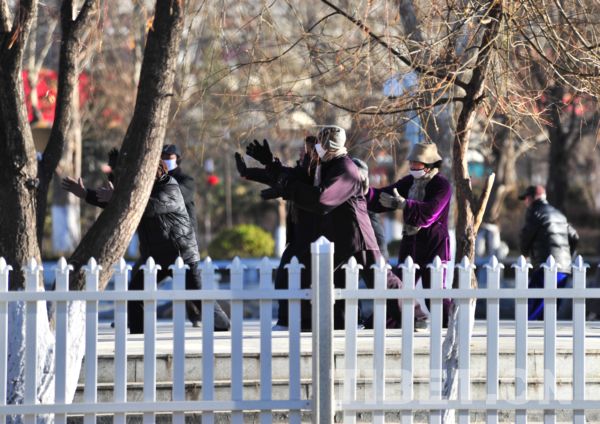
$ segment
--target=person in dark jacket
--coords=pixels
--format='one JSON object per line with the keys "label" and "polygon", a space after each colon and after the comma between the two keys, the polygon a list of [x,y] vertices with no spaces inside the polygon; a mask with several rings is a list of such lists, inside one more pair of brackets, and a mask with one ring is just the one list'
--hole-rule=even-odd
{"label": "person in dark jacket", "polygon": [[[544,270],[541,266],[551,254],[554,258],[557,266],[557,286],[561,288],[565,287],[568,281],[568,277],[571,272],[571,259],[577,245],[579,237],[576,231],[568,222],[566,218],[562,213],[547,202],[545,188],[540,185],[526,187],[525,191],[518,198],[524,201],[527,208],[525,218],[525,222],[520,233],[520,249],[522,254],[530,259],[534,269],[530,277],[529,288],[544,288]],[[528,311],[530,320],[543,320],[543,299],[528,299]],[[566,299],[557,299],[557,305],[558,309]]]}
{"label": "person in dark jacket", "polygon": [[[160,282],[170,275],[169,267],[180,256],[190,269],[186,274],[186,289],[200,289],[201,285],[199,264],[200,260],[196,238],[177,182],[167,174],[167,168],[163,161],[160,161],[152,191],[137,230],[140,241],[140,257],[136,263],[129,290],[143,290],[143,273],[140,268],[151,256],[161,267],[157,276],[157,282]],[[105,207],[110,198],[113,189],[92,190],[84,188],[82,181],[63,180],[63,188],[99,207]],[[128,306],[128,319],[131,333],[143,333],[143,301],[129,301]],[[216,331],[227,331],[230,327],[229,318],[216,302],[214,317]],[[188,317],[196,326],[199,319],[193,314],[201,312],[201,301],[187,301]]]}
{"label": "person in dark jacket", "polygon": [[194,179],[190,176],[182,171],[180,166],[182,159],[182,155],[178,146],[174,144],[167,144],[163,146],[161,158],[165,163],[167,167],[169,176],[173,177],[178,183],[185,202],[185,206],[193,226],[197,241],[198,241],[198,227],[195,206],[195,199],[196,187]]}
{"label": "person in dark jacket", "polygon": [[[345,288],[345,273],[342,268],[352,256],[365,270],[363,277],[368,287],[373,287],[373,273],[370,268],[381,256],[367,211],[366,201],[362,193],[362,183],[358,168],[348,155],[345,147],[346,135],[344,129],[337,126],[325,126],[319,132],[315,149],[319,159],[312,185],[297,179],[283,177],[278,182],[278,188],[282,193],[284,199],[293,201],[296,206],[318,216],[316,232],[318,236],[323,236],[335,243],[334,258],[334,285],[338,288]],[[344,328],[344,302],[338,300],[334,307],[334,325],[336,329]],[[389,272],[388,277],[388,287],[401,287],[401,281]]]}
{"label": "person in dark jacket", "polygon": [[[409,174],[391,185],[378,189],[370,188],[366,196],[370,211],[383,212],[399,209],[403,210],[403,231],[398,260],[401,264],[410,256],[419,267],[416,271],[415,282],[421,277],[423,288],[431,288],[431,277],[427,266],[432,263],[437,255],[444,264],[450,260],[450,239],[448,229],[448,219],[452,189],[450,183],[439,171],[442,160],[434,143],[417,143],[412,148],[407,158],[410,166]],[[415,328],[427,327],[426,316],[417,309]],[[450,299],[444,299],[443,324],[447,325],[450,303]],[[429,299],[425,302],[429,307]]]}
{"label": "person in dark jacket", "polygon": [[[294,202],[288,201],[286,219],[286,245],[281,257],[275,276],[275,289],[288,289],[288,271],[285,267],[291,260],[295,256],[304,267],[301,272],[301,288],[310,288],[310,244],[318,238],[316,230],[316,216],[310,212],[297,207]],[[264,149],[265,157],[257,152],[257,141],[248,147],[250,155],[258,156],[266,164],[266,168],[248,168],[240,154],[235,154],[236,165],[240,176],[248,180],[265,184],[270,186],[261,192],[261,197],[266,200],[280,197],[280,193],[272,187],[277,183],[280,174],[286,174],[288,178],[295,178],[311,185],[314,175],[316,162],[313,155],[316,138],[308,135],[305,140],[303,149],[295,167],[286,167],[270,155],[270,148]],[[274,330],[287,330],[289,323],[289,312],[287,299],[278,300],[278,315]],[[311,312],[310,301],[301,301],[301,329],[308,332],[311,328]],[[268,146],[265,140],[263,146]]]}

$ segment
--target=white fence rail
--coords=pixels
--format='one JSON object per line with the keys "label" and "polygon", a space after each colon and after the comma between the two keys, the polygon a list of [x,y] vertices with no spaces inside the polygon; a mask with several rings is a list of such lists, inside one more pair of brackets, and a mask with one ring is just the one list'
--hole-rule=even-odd
{"label": "white fence rail", "polygon": [[[79,292],[68,291],[69,267],[62,258],[56,269],[56,291],[40,291],[41,266],[33,261],[23,268],[26,280],[25,291],[8,291],[10,267],[0,258],[0,423],[9,415],[23,416],[26,422],[34,422],[37,415],[54,414],[57,422],[65,423],[67,416],[82,415],[85,422],[95,422],[98,414],[111,414],[115,423],[124,423],[128,414],[142,414],[146,423],[154,422],[158,413],[172,413],[174,423],[185,423],[185,412],[202,413],[202,423],[214,422],[216,412],[229,411],[233,423],[243,423],[246,411],[260,411],[260,423],[273,422],[273,411],[288,411],[288,422],[300,424],[302,411],[310,412],[314,423],[331,423],[336,412],[347,423],[357,423],[357,413],[370,413],[374,423],[384,423],[388,413],[397,413],[402,423],[413,423],[418,411],[424,412],[429,423],[442,423],[443,410],[456,409],[459,422],[469,422],[473,411],[481,411],[489,424],[499,422],[502,413],[511,413],[515,422],[526,423],[531,410],[543,411],[544,423],[556,422],[556,410],[571,410],[574,423],[585,423],[587,410],[600,410],[600,399],[586,399],[586,344],[585,299],[600,298],[600,289],[586,288],[586,265],[579,256],[573,265],[573,288],[556,289],[557,266],[551,257],[545,265],[545,288],[527,289],[529,266],[523,257],[515,265],[515,288],[499,288],[504,268],[494,257],[486,267],[488,288],[472,289],[469,283],[474,266],[465,259],[458,266],[458,289],[442,289],[446,265],[436,259],[429,267],[432,276],[430,289],[414,289],[416,264],[409,259],[401,265],[403,288],[387,289],[386,274],[390,266],[382,261],[373,266],[375,286],[371,289],[359,289],[359,266],[353,258],[345,265],[346,289],[333,289],[333,244],[322,238],[312,245],[311,279],[316,290],[300,289],[301,264],[294,258],[288,267],[289,290],[274,290],[272,283],[273,265],[265,258],[260,265],[260,284],[257,290],[245,290],[243,286],[244,265],[236,258],[229,266],[231,286],[229,290],[216,289],[216,268],[209,258],[201,264],[203,290],[184,290],[186,266],[179,258],[171,267],[174,282],[172,291],[156,290],[157,266],[151,258],[144,266],[144,291],[127,291],[129,268],[122,259],[114,268],[115,290],[98,291],[99,268],[92,258],[85,269],[87,281],[86,290]],[[56,371],[54,404],[37,404],[36,397],[38,383],[36,345],[38,330],[35,317],[42,300],[56,303]],[[85,302],[85,388],[82,402],[68,403],[66,392],[66,352],[68,344],[67,306],[71,302]],[[25,302],[26,307],[26,360],[24,399],[22,404],[7,404],[7,371],[9,304]],[[289,395],[284,399],[274,400],[272,385],[272,302],[279,299],[289,299]],[[228,400],[217,399],[215,389],[215,361],[213,321],[214,304],[218,299],[231,303],[231,394]],[[128,355],[127,300],[144,300],[143,400],[128,401],[127,361]],[[98,402],[98,305],[99,301],[114,301],[114,385],[112,402]],[[172,395],[169,401],[157,401],[157,320],[156,305],[159,300],[173,300]],[[244,342],[243,305],[248,300],[258,301],[260,313],[260,370],[258,399],[246,399],[244,395]],[[567,398],[557,396],[557,367],[564,367],[564,361],[557,363],[556,298],[573,298],[571,373],[571,395]],[[527,320],[527,298],[544,298],[543,397],[535,398],[528,395],[531,329]],[[457,306],[458,392],[455,399],[443,399],[445,331],[442,327],[442,301],[450,297]],[[485,395],[478,397],[472,394],[472,344],[474,299],[487,299],[487,318],[485,322]],[[511,377],[515,392],[509,396],[502,390],[501,348],[500,299],[515,299],[515,318],[510,327],[514,367]],[[311,399],[302,398],[300,301],[312,299],[313,314]],[[194,343],[201,343],[202,394],[200,400],[186,400],[186,350]],[[365,377],[358,358],[360,337],[372,335],[373,344],[369,396],[359,396],[358,386]],[[202,300],[202,340],[186,338],[185,300]],[[426,396],[416,394],[416,347],[425,337],[428,361]],[[413,304],[420,299],[430,299],[429,332],[415,337]],[[398,299],[402,308],[402,330],[386,330],[386,303],[387,299]],[[373,330],[358,330],[356,325],[361,298],[373,300]],[[346,300],[346,331],[333,332],[333,305],[335,300]],[[389,352],[400,354],[399,379],[385,375],[390,371]],[[336,375],[334,340],[343,336],[343,360]]]}
{"label": "white fence rail", "polygon": [[[311,409],[311,401],[301,398],[300,360],[300,300],[310,298],[310,290],[300,290],[300,271],[303,266],[295,258],[288,266],[290,286],[288,290],[275,290],[271,284],[273,267],[266,257],[260,265],[261,283],[259,290],[243,290],[242,275],[244,267],[239,259],[234,259],[229,268],[231,273],[231,290],[216,290],[217,269],[208,258],[201,266],[203,290],[185,290],[185,273],[187,267],[180,258],[171,266],[174,282],[172,291],[157,290],[157,271],[160,267],[150,258],[144,266],[144,291],[127,291],[127,285],[129,266],[122,260],[114,267],[115,289],[110,291],[98,291],[98,277],[100,269],[92,258],[85,268],[87,285],[85,291],[68,291],[68,277],[70,269],[62,258],[56,269],[56,291],[40,291],[40,277],[43,267],[32,260],[24,269],[26,281],[25,291],[8,291],[10,267],[0,258],[0,423],[11,415],[24,417],[25,422],[36,422],[36,415],[55,414],[56,422],[66,422],[67,415],[83,415],[85,423],[96,422],[97,415],[112,414],[116,423],[124,423],[126,414],[143,414],[145,423],[154,423],[158,412],[173,414],[173,422],[183,423],[186,412],[202,413],[202,423],[214,422],[214,412],[231,411],[233,423],[243,423],[243,411],[261,411],[261,423],[271,422],[272,410],[289,411],[290,422],[300,424],[301,411]],[[65,377],[67,373],[65,357],[68,343],[68,330],[66,312],[67,302],[86,302],[85,329],[85,382],[83,402],[67,403]],[[39,337],[36,316],[38,308],[46,307],[41,301],[56,301],[56,360],[55,399],[53,404],[38,404],[36,400],[39,381],[36,350]],[[9,303],[26,302],[25,396],[22,404],[6,404],[7,371]],[[289,299],[290,308],[289,355],[289,398],[273,400],[271,394],[271,351],[272,299]],[[243,399],[243,339],[243,302],[247,300],[259,300],[261,304],[260,399]],[[231,379],[232,385],[231,400],[216,400],[215,395],[215,378],[213,313],[216,300],[231,301]],[[127,401],[127,300],[144,300],[143,401]],[[114,373],[113,402],[98,402],[98,362],[97,358],[98,332],[98,301],[115,301]],[[172,401],[157,401],[156,380],[157,317],[156,306],[158,300],[173,300],[173,340]],[[186,346],[201,342],[202,400],[186,400]],[[202,341],[185,339],[185,300],[202,299]]]}

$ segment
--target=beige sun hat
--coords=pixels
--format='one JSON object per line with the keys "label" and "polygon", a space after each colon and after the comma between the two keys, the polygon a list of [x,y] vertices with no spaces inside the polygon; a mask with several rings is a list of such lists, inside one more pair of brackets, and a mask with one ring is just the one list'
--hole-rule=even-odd
{"label": "beige sun hat", "polygon": [[433,164],[437,162],[442,160],[442,157],[439,155],[436,144],[432,143],[427,143],[422,142],[414,144],[406,160],[417,162],[420,162],[426,164]]}

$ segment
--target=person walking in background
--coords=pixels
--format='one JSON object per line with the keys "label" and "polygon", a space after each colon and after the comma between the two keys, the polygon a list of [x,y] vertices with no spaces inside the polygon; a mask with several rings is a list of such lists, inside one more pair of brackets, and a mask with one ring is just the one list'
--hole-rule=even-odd
{"label": "person walking in background", "polygon": [[[375,212],[393,211],[399,209],[403,211],[403,232],[399,250],[398,263],[402,263],[410,256],[419,267],[416,271],[415,281],[421,278],[423,288],[430,288],[431,284],[430,270],[426,267],[432,263],[437,255],[444,264],[450,260],[450,238],[448,230],[448,219],[452,190],[450,182],[438,171],[443,161],[434,143],[416,143],[412,148],[407,158],[410,166],[409,174],[391,185],[378,189],[370,188],[366,195],[369,209]],[[427,328],[426,315],[417,306],[415,328]],[[450,308],[450,299],[443,299],[443,325],[447,326],[448,316]],[[429,307],[430,302],[427,298],[425,304]],[[445,274],[443,284],[445,288]]]}
{"label": "person walking in background", "polygon": [[[545,188],[540,185],[533,185],[528,187],[520,194],[519,199],[524,201],[526,208],[525,221],[520,233],[520,249],[522,255],[529,257],[534,268],[529,281],[529,288],[544,288],[544,270],[541,266],[551,254],[557,263],[557,285],[559,289],[566,286],[571,269],[571,258],[577,246],[579,237],[576,231],[568,222],[566,218],[562,213],[547,202]],[[544,299],[528,299],[528,311],[530,320],[543,320]],[[566,299],[557,299],[557,306],[559,310]]]}

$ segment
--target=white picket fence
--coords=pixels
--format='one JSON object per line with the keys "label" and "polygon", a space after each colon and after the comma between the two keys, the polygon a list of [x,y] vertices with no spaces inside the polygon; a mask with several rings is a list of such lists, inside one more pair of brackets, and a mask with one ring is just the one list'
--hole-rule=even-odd
{"label": "white picket fence", "polygon": [[[358,412],[371,412],[373,423],[384,423],[386,411],[400,413],[402,423],[412,423],[415,411],[429,411],[429,423],[441,423],[444,409],[456,409],[461,423],[469,422],[471,410],[485,411],[488,423],[498,422],[499,411],[516,411],[516,422],[526,423],[528,411],[543,410],[545,423],[555,422],[555,410],[573,410],[573,422],[584,423],[587,409],[600,409],[600,399],[586,399],[585,360],[586,351],[585,298],[600,298],[600,289],[586,289],[586,265],[579,256],[573,266],[573,288],[556,289],[556,265],[551,257],[545,265],[545,289],[527,289],[529,266],[522,257],[515,265],[516,288],[499,288],[503,267],[494,257],[487,266],[488,288],[475,290],[470,287],[470,275],[474,266],[464,259],[458,266],[458,289],[441,289],[445,265],[437,260],[429,266],[432,277],[431,290],[414,289],[415,265],[409,258],[402,266],[404,288],[386,289],[387,264],[382,261],[373,267],[375,288],[359,289],[359,267],[352,258],[346,266],[346,289],[333,289],[333,244],[323,238],[312,244],[312,281],[317,290],[300,289],[301,266],[295,258],[288,266],[290,288],[286,290],[274,290],[272,282],[273,265],[265,258],[260,265],[259,290],[245,290],[243,286],[243,265],[237,258],[230,264],[231,290],[216,289],[216,268],[209,258],[201,264],[203,290],[185,290],[186,265],[179,259],[172,266],[174,285],[172,291],[156,290],[157,266],[151,258],[144,266],[145,291],[127,291],[129,268],[123,260],[114,267],[115,291],[98,291],[99,268],[93,258],[85,269],[87,281],[86,291],[74,292],[68,290],[69,265],[61,258],[56,269],[56,291],[40,291],[39,279],[42,267],[33,260],[25,267],[26,287],[24,291],[8,291],[10,267],[0,258],[0,423],[9,415],[19,415],[33,423],[37,414],[56,414],[56,421],[65,423],[67,415],[83,415],[85,422],[95,422],[97,415],[112,414],[116,423],[124,423],[127,414],[143,414],[145,423],[154,422],[157,413],[171,413],[175,423],[184,423],[185,412],[202,413],[202,423],[213,423],[217,412],[230,411],[232,423],[244,423],[244,411],[260,411],[260,423],[273,422],[272,411],[289,411],[289,423],[301,423],[301,411],[311,412],[313,423],[332,423],[336,411],[341,414],[345,423],[356,423]],[[36,346],[37,332],[35,316],[40,300],[56,303],[56,376],[54,404],[37,404]],[[67,302],[86,302],[85,381],[84,402],[65,403],[65,358],[68,330],[65,315]],[[24,403],[17,405],[6,403],[8,306],[12,302],[26,302],[26,370]],[[145,301],[144,372],[143,401],[127,402],[127,300]],[[97,402],[98,301],[115,301],[114,398],[112,402]],[[272,390],[272,301],[288,298],[290,311],[289,344],[289,396],[283,400],[274,400]],[[527,302],[528,297],[545,298],[544,323],[544,398],[533,400],[527,398],[528,337]],[[216,300],[230,301],[231,305],[231,400],[215,400],[213,311]],[[156,401],[156,358],[157,304],[159,300],[173,300],[173,364],[172,401]],[[572,398],[557,400],[556,361],[557,320],[555,300],[559,298],[573,298],[573,361]],[[192,299],[202,299],[202,399],[192,401],[185,398],[186,369],[185,302]],[[243,368],[244,346],[243,301],[260,301],[260,400],[246,400],[243,394]],[[503,399],[499,397],[499,299],[516,299],[515,336],[515,398]],[[472,399],[470,391],[470,338],[473,326],[472,313],[473,299],[487,299],[487,382],[485,399]],[[357,341],[361,331],[356,328],[359,299],[372,299],[374,304],[372,397],[368,401],[357,399]],[[403,309],[401,347],[401,399],[386,398],[386,299],[401,299]],[[431,298],[429,342],[429,398],[417,400],[414,395],[414,300]],[[451,297],[457,305],[458,394],[456,399],[442,399],[444,360],[443,356],[442,301]],[[311,399],[301,399],[300,303],[301,299],[312,299],[313,313]],[[340,337],[333,330],[333,304],[336,299],[346,300],[346,329],[344,333],[343,391],[339,399],[335,398],[334,337]]]}

